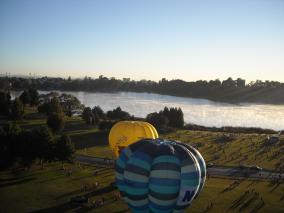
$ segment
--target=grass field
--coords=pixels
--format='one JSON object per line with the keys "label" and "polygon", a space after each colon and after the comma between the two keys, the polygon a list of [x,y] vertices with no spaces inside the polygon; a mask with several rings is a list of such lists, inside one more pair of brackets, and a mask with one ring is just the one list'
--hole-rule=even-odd
{"label": "grass field", "polygon": [[[0,212],[29,212],[33,211],[46,212],[74,212],[74,210],[81,212],[128,212],[126,204],[122,200],[115,201],[113,200],[116,190],[110,186],[114,179],[113,173],[112,169],[98,168],[94,166],[80,166],[73,164],[66,165],[66,169],[62,171],[61,164],[57,163],[47,164],[45,170],[35,164],[30,171],[12,171],[12,170],[0,172]],[[238,134],[230,135],[230,140],[222,140],[224,133],[220,132],[209,132],[180,130],[160,135],[163,138],[178,140],[197,146],[207,162],[212,162],[219,165],[231,165],[236,166],[240,164],[258,165],[268,169],[275,169],[283,167],[284,158],[283,154],[284,142],[271,145],[266,145],[266,135],[252,134]],[[199,198],[193,202],[192,206],[186,212],[284,212],[284,184],[275,184],[268,182],[259,182],[244,180],[235,183],[235,180],[211,178],[206,181],[206,184]],[[96,127],[85,124],[83,120],[79,118],[73,118],[67,120],[64,132],[68,133],[75,144],[76,152],[80,154],[101,157],[113,157],[108,145],[108,132],[99,131]],[[89,205],[77,206],[70,203],[70,199],[79,195],[84,195],[92,201],[104,197],[107,202],[103,207],[97,208],[93,208]],[[31,112],[24,121],[18,123],[24,128],[33,128],[41,125],[45,125],[45,118]],[[245,194],[246,190],[253,190],[259,194],[258,196],[253,193],[249,193]],[[95,182],[99,182],[99,187],[95,189],[93,185]],[[99,171],[98,175],[94,175],[95,170]],[[67,171],[72,171],[70,177]],[[87,189],[83,190],[85,185]]]}
{"label": "grass field", "polygon": [[[241,164],[252,165],[257,165],[270,170],[278,169],[282,167],[284,170],[284,155],[282,154],[284,151],[284,142],[278,142],[275,144],[267,145],[266,140],[266,135],[254,134],[231,134],[232,141],[226,142],[221,142],[218,140],[228,133],[216,132],[197,131],[181,130],[177,130],[177,131],[160,135],[161,138],[177,140],[190,144],[198,148],[204,157],[207,163],[211,162],[218,165],[237,166]],[[77,133],[70,132],[70,136],[75,143],[77,148],[78,148],[77,153],[85,155],[101,157],[107,157],[112,158],[113,156],[108,146],[107,133],[101,132],[97,132],[95,129],[91,131]]]}
{"label": "grass field", "polygon": [[[65,171],[61,169],[61,165],[54,163],[48,165],[43,171],[40,167],[35,165],[30,171],[13,171],[0,172],[0,194],[1,212],[28,212],[32,211],[47,212],[74,212],[75,209],[81,212],[127,212],[127,206],[122,200],[114,201],[115,191],[110,185],[114,178],[112,169],[98,168],[90,166],[67,165]],[[268,182],[258,182],[245,180],[238,182],[231,180],[210,178],[206,182],[205,187],[198,199],[193,202],[192,206],[188,208],[186,212],[206,212],[207,207],[212,203],[214,205],[207,211],[214,212],[284,212],[284,185],[275,185]],[[84,195],[92,201],[104,197],[107,203],[102,207],[94,208],[87,204],[81,206],[72,204],[69,202],[71,198],[78,195]],[[258,198],[254,193],[249,194],[245,194],[245,190],[253,190],[259,194]],[[99,187],[95,189],[93,185],[97,180],[99,183]],[[67,175],[69,169],[73,170],[71,176]],[[83,190],[83,185],[87,185],[87,191]],[[94,173],[95,169],[99,171],[95,177]],[[261,199],[266,203],[263,206]]]}

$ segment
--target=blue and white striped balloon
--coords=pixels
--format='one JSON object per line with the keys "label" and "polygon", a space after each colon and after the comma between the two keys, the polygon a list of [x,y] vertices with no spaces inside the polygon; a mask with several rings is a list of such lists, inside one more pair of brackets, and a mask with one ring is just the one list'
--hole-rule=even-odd
{"label": "blue and white striped balloon", "polygon": [[115,170],[116,182],[117,186],[120,191],[122,196],[134,213],[148,213],[152,212],[159,213],[176,213],[183,212],[186,207],[190,205],[193,199],[197,196],[204,184],[205,178],[202,179],[202,171],[206,172],[204,165],[200,165],[202,157],[198,151],[187,145],[180,142],[155,139],[143,139],[129,146],[123,150],[116,162]]}
{"label": "blue and white striped balloon", "polygon": [[198,150],[191,146],[187,144],[182,144],[185,146],[189,149],[196,158],[199,164],[201,172],[201,181],[200,186],[196,195],[195,197],[196,199],[203,188],[205,183],[206,177],[206,164],[204,159]]}

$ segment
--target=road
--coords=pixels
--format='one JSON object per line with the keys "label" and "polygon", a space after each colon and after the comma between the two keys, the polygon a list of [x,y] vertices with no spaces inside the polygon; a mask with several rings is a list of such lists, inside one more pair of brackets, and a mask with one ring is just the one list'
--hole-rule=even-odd
{"label": "road", "polygon": [[[284,180],[284,173],[279,173],[268,170],[256,171],[249,171],[248,169],[244,169],[237,167],[217,166],[213,166],[209,168],[207,168],[207,174],[212,177],[212,176],[232,178],[240,177],[254,179],[269,181],[275,179],[282,179],[283,182]],[[76,161],[82,163],[90,164],[94,164],[97,166],[105,167],[108,166],[108,167],[113,165],[115,161],[113,159],[105,158],[101,158],[88,156],[80,155],[76,155]]]}
{"label": "road", "polygon": [[209,175],[210,176],[218,176],[223,177],[221,176],[229,177],[233,177],[231,178],[238,177],[242,177],[254,179],[265,180],[270,180],[282,178],[280,179],[284,180],[284,173],[280,173],[271,171],[269,170],[255,171],[251,171],[248,169],[244,169],[237,167],[228,167],[216,166],[212,166],[214,167],[207,168],[207,172]]}

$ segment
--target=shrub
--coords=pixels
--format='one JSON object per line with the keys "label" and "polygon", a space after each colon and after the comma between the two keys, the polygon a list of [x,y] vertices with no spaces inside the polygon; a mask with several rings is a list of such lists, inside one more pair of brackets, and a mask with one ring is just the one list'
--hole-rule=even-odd
{"label": "shrub", "polygon": [[112,127],[116,122],[112,121],[110,121],[104,120],[106,121],[101,121],[99,124],[99,129],[102,130],[110,130]]}
{"label": "shrub", "polygon": [[50,129],[54,132],[58,132],[62,131],[65,125],[65,121],[64,114],[62,113],[54,113],[50,115],[49,115],[47,119],[47,124]]}
{"label": "shrub", "polygon": [[22,118],[24,114],[24,106],[21,101],[17,98],[16,98],[13,103],[11,109],[11,115],[12,119],[17,120],[22,119]]}
{"label": "shrub", "polygon": [[150,123],[156,128],[159,130],[166,128],[169,122],[169,121],[167,117],[163,115],[163,113],[159,112],[161,113],[153,112],[155,113],[151,113],[147,115],[146,120],[146,121]]}

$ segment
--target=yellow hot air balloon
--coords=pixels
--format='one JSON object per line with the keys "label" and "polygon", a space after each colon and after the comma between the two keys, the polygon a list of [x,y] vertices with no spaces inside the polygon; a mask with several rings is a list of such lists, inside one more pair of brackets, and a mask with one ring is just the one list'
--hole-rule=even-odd
{"label": "yellow hot air balloon", "polygon": [[159,137],[157,131],[154,126],[149,123],[141,121],[120,121],[114,125],[110,131],[109,136],[109,144],[111,149],[115,155],[117,157],[118,157],[122,149],[135,142],[144,138],[148,138],[155,139]]}

